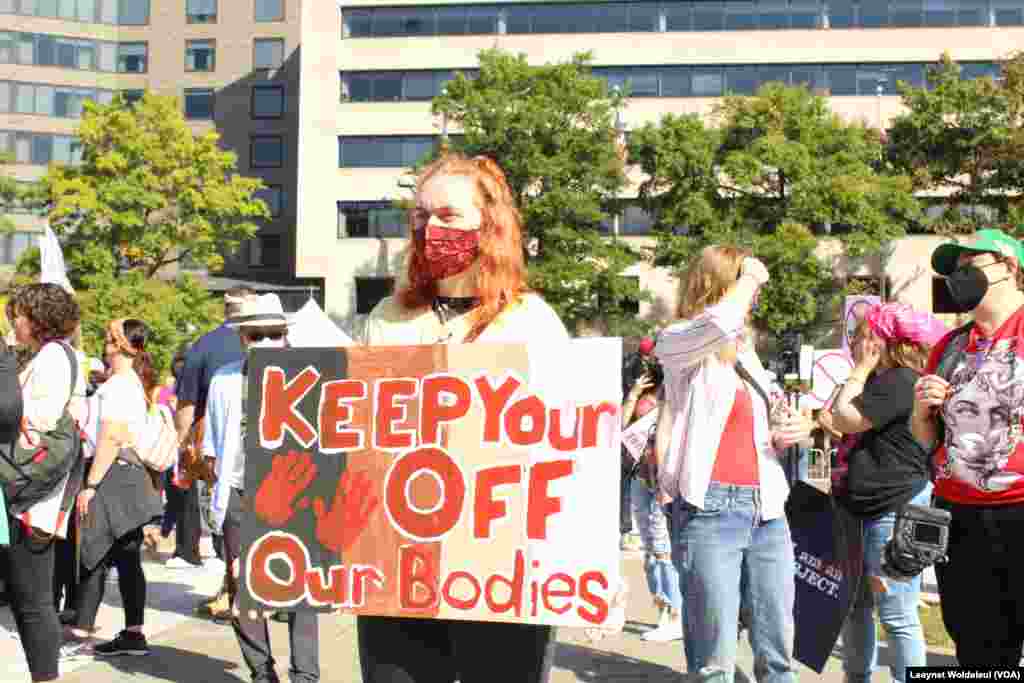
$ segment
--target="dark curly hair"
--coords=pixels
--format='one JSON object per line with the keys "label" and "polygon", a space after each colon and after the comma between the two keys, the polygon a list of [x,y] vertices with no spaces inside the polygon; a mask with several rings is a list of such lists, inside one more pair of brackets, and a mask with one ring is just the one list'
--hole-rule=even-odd
{"label": "dark curly hair", "polygon": [[18,288],[10,296],[7,306],[7,314],[12,325],[19,314],[24,315],[29,321],[33,338],[40,344],[69,337],[74,333],[79,323],[81,314],[80,308],[74,297],[58,285],[49,283],[26,285]]}

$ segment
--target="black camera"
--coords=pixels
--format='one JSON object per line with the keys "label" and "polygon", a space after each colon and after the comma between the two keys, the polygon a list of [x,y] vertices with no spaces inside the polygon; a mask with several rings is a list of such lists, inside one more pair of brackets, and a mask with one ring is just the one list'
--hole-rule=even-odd
{"label": "black camera", "polygon": [[623,395],[627,395],[641,375],[646,374],[652,379],[655,387],[660,386],[664,378],[663,368],[652,353],[646,355],[639,352],[635,352],[626,355],[624,359],[622,376],[623,380]]}
{"label": "black camera", "polygon": [[926,568],[938,562],[945,562],[951,514],[947,511],[927,506],[906,504],[897,513],[892,537],[885,546],[882,561],[882,571],[888,577],[895,580],[909,582]]}

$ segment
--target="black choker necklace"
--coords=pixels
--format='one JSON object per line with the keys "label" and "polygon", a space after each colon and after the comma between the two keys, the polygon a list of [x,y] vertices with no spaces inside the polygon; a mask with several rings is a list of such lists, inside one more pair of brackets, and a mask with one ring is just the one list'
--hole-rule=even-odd
{"label": "black choker necklace", "polygon": [[467,313],[479,305],[479,298],[475,297],[454,297],[436,296],[432,303],[432,308],[441,323],[445,324],[451,319]]}

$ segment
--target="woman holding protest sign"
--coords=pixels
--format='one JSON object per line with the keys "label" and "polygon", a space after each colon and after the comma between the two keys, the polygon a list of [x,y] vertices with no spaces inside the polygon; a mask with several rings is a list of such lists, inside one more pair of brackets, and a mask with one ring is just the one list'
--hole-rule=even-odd
{"label": "woman holding protest sign", "polygon": [[926,646],[918,612],[921,576],[905,583],[886,579],[881,571],[884,547],[892,535],[898,508],[905,504],[928,505],[931,489],[927,454],[915,441],[907,425],[913,406],[913,388],[923,370],[932,345],[946,333],[946,327],[934,317],[896,302],[870,306],[857,328],[851,347],[856,365],[831,406],[831,423],[835,430],[856,437],[845,451],[846,477],[832,485],[836,500],[862,522],[865,578],[851,614],[843,629],[844,666],[849,682],[869,681],[877,661],[876,628],[873,617],[875,605],[888,636],[892,679],[900,683],[905,681],[907,667],[926,665]]}
{"label": "woman holding protest sign", "polygon": [[679,321],[663,329],[654,352],[664,368],[668,405],[663,419],[659,419],[656,454],[665,443],[664,461],[659,464],[658,484],[664,500],[671,500],[673,558],[679,569],[683,599],[687,668],[705,680],[720,678],[730,683],[734,678],[740,608],[750,606],[750,640],[755,653],[755,674],[760,683],[794,682],[793,659],[794,553],[784,508],[788,487],[781,459],[791,445],[807,440],[813,427],[809,414],[795,412],[784,403],[770,404],[768,378],[749,341],[748,317],[756,295],[770,277],[764,264],[742,249],[726,246],[707,246],[692,260],[680,283]]}
{"label": "woman holding protest sign", "polygon": [[[396,295],[382,300],[368,318],[365,341],[370,345],[401,345],[485,342],[555,342],[568,340],[568,333],[555,312],[537,295],[527,289],[520,216],[503,170],[489,157],[468,158],[449,154],[431,163],[420,172],[411,219],[412,235],[406,275]],[[519,683],[542,683],[548,679],[554,640],[553,627],[522,624],[360,616],[358,620],[359,646],[363,680],[369,683],[475,683],[494,680],[495,676]],[[502,646],[500,661],[494,661],[494,644]]]}
{"label": "woman holding protest sign", "polygon": [[78,498],[77,507],[80,521],[82,578],[76,597],[76,620],[68,650],[90,648],[98,610],[103,598],[109,568],[115,567],[125,614],[126,628],[112,641],[91,647],[96,656],[147,655],[150,651],[143,631],[146,585],[141,558],[144,526],[160,515],[161,507],[150,473],[137,456],[139,444],[148,443],[148,396],[156,380],[151,357],[145,349],[150,330],[141,320],[112,320],[107,326],[104,353],[111,376],[96,393],[97,412],[87,431],[96,434],[95,454],[87,469],[84,487]]}

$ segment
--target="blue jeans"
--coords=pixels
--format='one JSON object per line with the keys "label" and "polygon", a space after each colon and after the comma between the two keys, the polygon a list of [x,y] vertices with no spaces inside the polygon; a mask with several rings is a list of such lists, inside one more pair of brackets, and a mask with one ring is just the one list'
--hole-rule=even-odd
{"label": "blue jeans", "polygon": [[754,654],[754,673],[759,683],[792,683],[796,680],[793,668],[795,569],[792,540],[785,516],[766,521],[761,519],[760,488],[725,485],[712,482],[707,492],[703,511],[677,498],[673,505],[674,558],[683,583],[685,645],[688,671],[701,673],[701,680],[734,681],[741,599],[750,609],[749,637]]}
{"label": "blue jeans", "polygon": [[679,614],[682,606],[679,576],[676,568],[671,559],[671,540],[667,518],[662,506],[658,504],[655,493],[638,477],[634,477],[630,499],[645,551],[645,572],[650,593],[658,604],[669,606],[674,614]]}
{"label": "blue jeans", "polygon": [[[881,565],[884,547],[892,535],[895,519],[895,512],[863,521],[864,572],[865,577],[853,610],[843,629],[844,670],[850,683],[870,680],[877,663],[876,627],[873,618],[874,607],[878,608],[879,618],[887,633],[889,646],[892,652],[891,676],[895,683],[904,683],[906,666],[926,666],[926,646],[918,610],[921,576],[916,577],[908,583],[885,579],[887,591],[883,594],[874,594],[867,577],[882,576]],[[917,505],[929,505],[932,487],[930,482],[910,503]]]}

